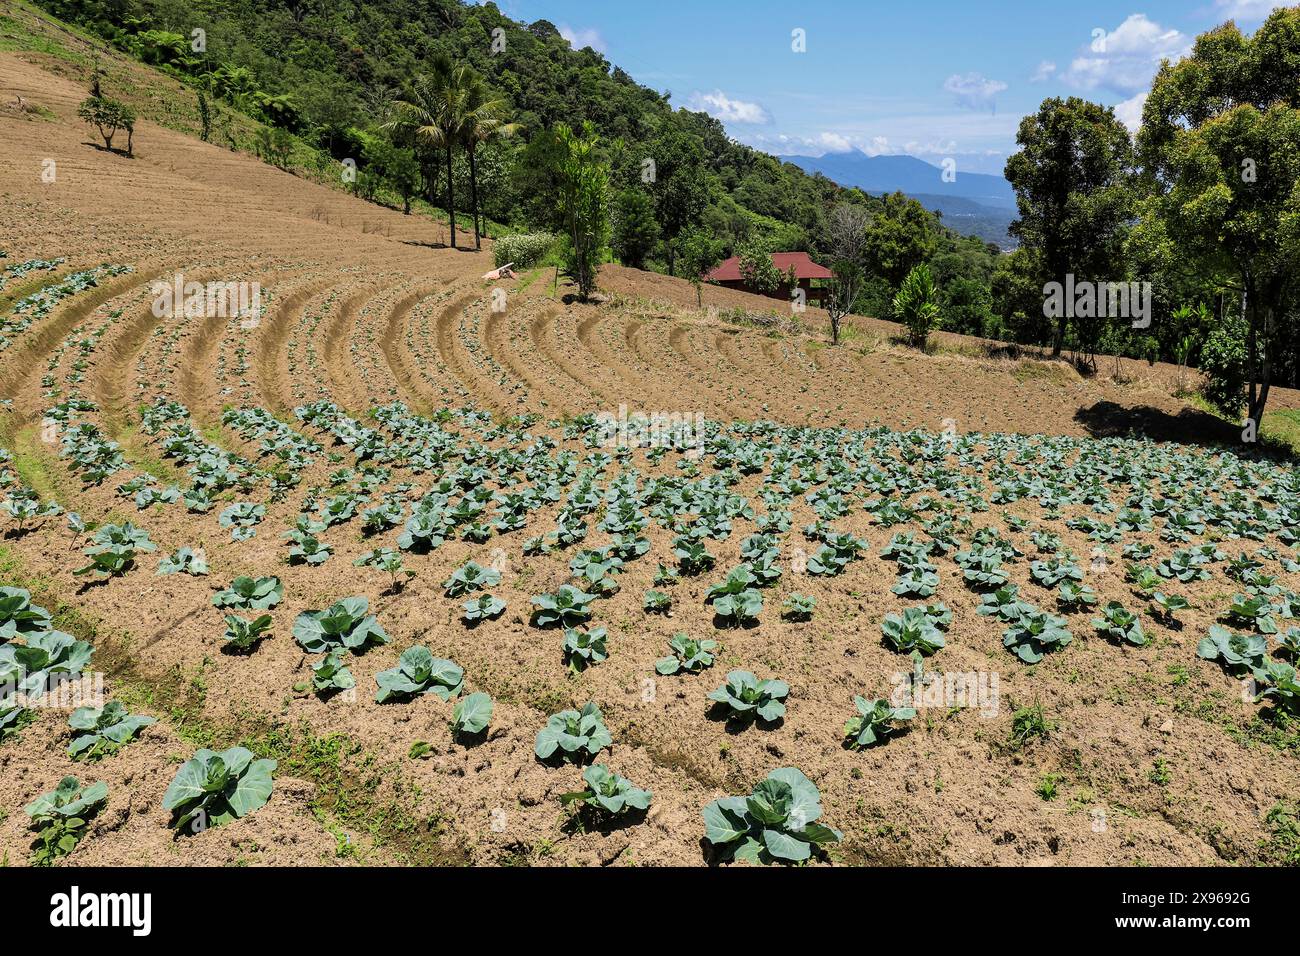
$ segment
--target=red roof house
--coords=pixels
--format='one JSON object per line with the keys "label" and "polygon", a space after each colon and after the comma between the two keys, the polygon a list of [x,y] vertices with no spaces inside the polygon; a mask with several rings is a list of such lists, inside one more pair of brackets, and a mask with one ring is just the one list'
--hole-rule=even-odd
{"label": "red roof house", "polygon": [[[771,255],[773,266],[785,277],[793,269],[798,287],[804,289],[809,302],[818,302],[824,297],[825,288],[812,288],[812,280],[828,280],[834,277],[832,271],[812,261],[807,252],[776,252]],[[740,271],[739,257],[730,257],[705,276],[706,281],[726,287],[759,294],[756,290],[747,285]],[[785,299],[790,297],[791,290],[787,283],[770,296]]]}

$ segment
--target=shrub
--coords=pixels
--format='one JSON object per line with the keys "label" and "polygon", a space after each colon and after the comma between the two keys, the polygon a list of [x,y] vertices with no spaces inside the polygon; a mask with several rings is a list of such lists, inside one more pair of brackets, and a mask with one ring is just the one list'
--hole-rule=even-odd
{"label": "shrub", "polygon": [[93,761],[114,753],[136,736],[143,728],[157,722],[154,717],[129,714],[125,706],[117,701],[110,701],[103,708],[81,707],[74,710],[69,719],[69,725],[74,731],[68,754],[75,759],[83,759]]}
{"label": "shrub", "polygon": [[375,698],[377,703],[383,703],[395,698],[402,699],[424,694],[434,694],[444,701],[459,695],[463,685],[464,671],[450,660],[434,658],[428,648],[417,646],[408,649],[401,654],[397,667],[377,673],[375,678],[379,688]]}
{"label": "shrub", "polygon": [[499,267],[510,263],[521,269],[532,266],[546,258],[556,242],[556,237],[549,233],[528,233],[502,236],[494,240],[493,252],[495,265]]}
{"label": "shrub", "polygon": [[707,694],[708,698],[721,705],[732,719],[750,720],[756,717],[765,722],[774,722],[783,718],[786,712],[784,700],[788,695],[789,687],[786,682],[776,679],[759,680],[752,673],[741,670],[733,670],[727,674],[726,684]]}
{"label": "shrub", "polygon": [[120,131],[128,131],[128,139],[127,156],[132,154],[131,136],[136,118],[134,111],[123,102],[106,97],[90,96],[78,106],[78,116],[88,123],[96,127],[105,144],[105,148],[111,150],[114,137]]}
{"label": "shrub", "polygon": [[903,281],[893,301],[894,317],[906,327],[909,343],[918,348],[925,348],[930,333],[938,324],[940,316],[937,290],[928,266],[923,263],[912,268]]}
{"label": "shrub", "polygon": [[259,809],[269,800],[273,787],[272,774],[278,762],[270,759],[258,759],[246,748],[236,746],[221,752],[200,748],[178,771],[163,797],[163,808],[173,813],[173,826],[179,828],[194,824],[194,831],[222,825]]}
{"label": "shrub", "polygon": [[654,205],[652,199],[644,190],[632,188],[625,190],[618,195],[614,207],[611,247],[623,264],[634,268],[643,269],[647,257],[653,249],[659,237],[659,227],[654,215]]}
{"label": "shrub", "polygon": [[100,782],[86,786],[80,785],[75,777],[65,776],[54,791],[43,794],[24,809],[38,835],[37,844],[31,863],[40,866],[50,866],[55,860],[72,852],[84,835],[88,820],[100,810],[108,795],[107,783]]}
{"label": "shrub", "polygon": [[545,727],[538,732],[535,743],[535,755],[544,762],[558,755],[561,760],[577,762],[593,757],[602,749],[612,745],[612,738],[604,725],[600,709],[593,703],[587,703],[581,711],[566,710],[550,716]]}
{"label": "shrub", "polygon": [[633,810],[648,810],[653,793],[638,788],[630,781],[612,772],[604,764],[596,764],[587,768],[581,776],[587,787],[580,791],[563,794],[560,799],[565,804],[577,801],[588,807],[597,808],[613,816],[621,815]]}
{"label": "shrub", "polygon": [[1201,388],[1202,394],[1211,405],[1234,419],[1241,415],[1245,402],[1245,387],[1248,379],[1247,362],[1247,327],[1240,318],[1227,318],[1213,329],[1202,344],[1199,365],[1204,377]]}
{"label": "shrub", "polygon": [[842,832],[816,822],[822,814],[819,791],[810,780],[795,768],[774,769],[749,797],[725,797],[704,807],[705,839],[717,849],[722,861],[739,860],[753,863],[802,862],[811,858],[813,847],[842,840]]}

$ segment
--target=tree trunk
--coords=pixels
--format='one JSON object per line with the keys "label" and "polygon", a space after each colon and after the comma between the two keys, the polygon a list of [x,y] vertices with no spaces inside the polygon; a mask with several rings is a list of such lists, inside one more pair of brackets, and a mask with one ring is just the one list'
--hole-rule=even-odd
{"label": "tree trunk", "polygon": [[[1262,426],[1262,419],[1267,403],[1271,386],[1271,358],[1269,346],[1272,338],[1272,318],[1274,311],[1271,304],[1275,295],[1270,288],[1268,297],[1270,301],[1261,308],[1258,296],[1252,297],[1248,333],[1249,390],[1247,414],[1257,433]],[[1263,321],[1263,342],[1261,346],[1257,324],[1261,316]],[[1243,309],[1245,305],[1245,297],[1243,293]]]}
{"label": "tree trunk", "polygon": [[456,244],[456,221],[454,199],[453,174],[453,153],[452,148],[449,144],[446,149],[446,163],[448,179],[447,190],[448,204],[450,246],[454,249],[458,248]]}
{"label": "tree trunk", "polygon": [[468,151],[471,185],[471,199],[473,211],[475,246],[476,251],[481,249],[481,235],[479,221],[479,202],[477,189],[475,156],[476,152],[475,147],[471,144]]}

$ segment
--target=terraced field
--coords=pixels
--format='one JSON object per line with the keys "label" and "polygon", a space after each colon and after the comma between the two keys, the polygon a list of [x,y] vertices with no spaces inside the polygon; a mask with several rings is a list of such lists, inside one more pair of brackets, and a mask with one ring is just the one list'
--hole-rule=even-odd
{"label": "terraced field", "polygon": [[[684,281],[607,265],[598,303],[575,304],[544,270],[504,282],[506,310],[492,311],[491,255],[443,248],[438,226],[357,200],[176,132],[141,123],[135,160],[93,149],[74,113],[83,87],[38,55],[0,54],[0,102],[20,96],[51,115],[1,113],[0,482],[6,496],[0,545],[0,668],[49,650],[47,666],[104,675],[105,699],[155,720],[97,760],[76,757],[70,706],[0,710],[0,857],[27,863],[34,834],[23,808],[68,775],[108,785],[106,799],[65,861],[72,864],[537,863],[660,865],[793,856],[840,863],[1087,864],[1249,864],[1283,859],[1298,800],[1294,669],[1300,630],[1300,481],[1290,463],[1213,447],[1232,431],[1174,396],[1175,369],[1124,363],[1125,382],[1034,359],[989,359],[979,343],[943,336],[934,356],[897,345],[890,324],[855,319],[845,345],[828,347],[821,313],[768,321],[769,301],[710,287],[702,310]],[[164,795],[196,749],[242,747],[276,764],[266,805],[220,826],[177,826]],[[258,282],[264,299],[256,315],[156,315],[156,282]],[[796,767],[820,791],[820,821],[806,798],[777,838],[728,798],[751,794],[774,769]],[[651,797],[647,809],[617,814],[560,799],[583,788],[582,749]],[[595,704],[601,716],[558,735],[542,733],[552,716]],[[483,703],[493,703],[485,729],[450,727]],[[667,428],[636,418],[659,410],[680,417]],[[738,670],[781,683],[748,688]],[[44,159],[57,161],[56,182],[41,181]]]}

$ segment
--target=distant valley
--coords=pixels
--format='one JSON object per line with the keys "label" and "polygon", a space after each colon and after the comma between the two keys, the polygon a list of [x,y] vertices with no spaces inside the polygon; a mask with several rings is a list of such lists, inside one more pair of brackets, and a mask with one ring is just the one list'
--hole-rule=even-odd
{"label": "distant valley", "polygon": [[1002,176],[957,172],[954,181],[945,181],[942,168],[907,155],[871,156],[856,151],[819,157],[785,156],[779,158],[813,174],[820,174],[843,186],[855,187],[876,195],[900,191],[914,198],[928,209],[942,214],[944,223],[959,233],[978,236],[1005,249],[1014,249],[1018,243],[1008,234],[1008,228],[1017,215],[1014,191]]}

